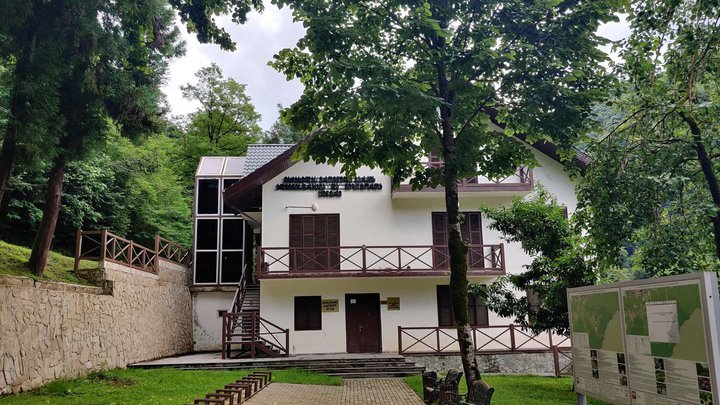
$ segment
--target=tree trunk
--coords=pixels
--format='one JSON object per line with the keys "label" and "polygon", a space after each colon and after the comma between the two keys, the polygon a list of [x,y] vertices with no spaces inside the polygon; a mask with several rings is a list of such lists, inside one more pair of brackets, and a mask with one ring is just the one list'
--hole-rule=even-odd
{"label": "tree trunk", "polygon": [[712,161],[709,157],[702,138],[702,131],[693,117],[681,113],[682,118],[688,125],[693,136],[698,160],[707,183],[710,194],[716,209],[716,214],[710,217],[714,230],[714,239],[716,250],[716,255],[720,260],[720,183],[715,172]]}
{"label": "tree trunk", "polygon": [[473,342],[471,337],[472,331],[469,325],[468,306],[467,247],[461,236],[459,202],[457,182],[457,171],[448,167],[446,162],[445,171],[445,197],[448,222],[448,250],[450,257],[450,291],[452,308],[457,327],[458,342],[460,349],[460,354],[467,383],[471,386],[472,382],[479,378],[479,371],[475,362]]}
{"label": "tree trunk", "polygon": [[60,155],[55,159],[55,163],[50,173],[47,190],[45,198],[45,205],[42,218],[36,236],[33,246],[30,258],[29,265],[30,270],[37,276],[41,276],[44,272],[57,223],[61,202],[63,182],[66,169],[66,160],[64,156]]}
{"label": "tree trunk", "polygon": [[4,194],[11,177],[16,153],[16,140],[14,126],[11,118],[7,124],[7,128],[0,153],[0,203],[2,203]]}

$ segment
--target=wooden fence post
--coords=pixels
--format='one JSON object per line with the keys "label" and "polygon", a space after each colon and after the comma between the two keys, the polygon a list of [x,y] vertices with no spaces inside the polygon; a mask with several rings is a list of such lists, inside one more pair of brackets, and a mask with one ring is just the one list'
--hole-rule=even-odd
{"label": "wooden fence post", "polygon": [[403,354],[402,345],[402,328],[399,324],[398,327],[398,352],[401,356]]}
{"label": "wooden fence post", "polygon": [[100,251],[100,262],[104,262],[106,258],[107,240],[107,231],[108,230],[105,229],[101,230],[101,236],[100,240],[101,242]]}
{"label": "wooden fence post", "polygon": [[511,346],[511,352],[515,352],[515,329],[514,324],[510,324],[509,326],[510,330]]}
{"label": "wooden fence post", "polygon": [[80,258],[82,250],[81,245],[82,247],[82,232],[79,228],[76,233],[76,245],[75,250],[74,267],[74,271],[78,271],[79,267]]}
{"label": "wooden fence post", "polygon": [[155,254],[154,261],[155,273],[159,273],[159,269],[160,269],[159,265],[160,261],[160,235],[156,233],[155,242]]}

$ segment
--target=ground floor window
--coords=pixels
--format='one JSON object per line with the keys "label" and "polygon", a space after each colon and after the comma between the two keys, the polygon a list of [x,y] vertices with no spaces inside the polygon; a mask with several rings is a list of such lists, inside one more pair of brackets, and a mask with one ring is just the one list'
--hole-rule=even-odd
{"label": "ground floor window", "polygon": [[296,331],[315,330],[322,330],[321,304],[321,296],[299,296],[294,298],[294,328]]}
{"label": "ground floor window", "polygon": [[[441,327],[449,327],[456,326],[455,318],[452,309],[449,286],[447,285],[437,285],[437,292],[438,318],[438,325]],[[472,326],[484,327],[489,325],[488,316],[488,309],[481,300],[474,296],[469,296],[469,324]]]}

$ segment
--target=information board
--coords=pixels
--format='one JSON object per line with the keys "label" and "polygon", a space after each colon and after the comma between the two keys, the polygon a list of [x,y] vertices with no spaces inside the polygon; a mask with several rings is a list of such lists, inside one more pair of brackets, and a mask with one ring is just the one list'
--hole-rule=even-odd
{"label": "information board", "polygon": [[569,289],[568,300],[573,360],[573,370],[576,392],[616,404],[668,405],[673,404],[714,404],[718,391],[718,376],[716,370],[718,351],[718,293],[717,278],[714,273],[694,273],[686,275]]}

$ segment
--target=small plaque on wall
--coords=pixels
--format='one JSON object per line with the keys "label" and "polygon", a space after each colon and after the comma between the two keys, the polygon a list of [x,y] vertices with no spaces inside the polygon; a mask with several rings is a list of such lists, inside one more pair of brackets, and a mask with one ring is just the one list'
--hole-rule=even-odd
{"label": "small plaque on wall", "polygon": [[387,297],[387,308],[389,311],[392,310],[400,310],[400,298],[398,297]]}
{"label": "small plaque on wall", "polygon": [[337,299],[323,299],[321,302],[322,312],[339,312],[339,300]]}

